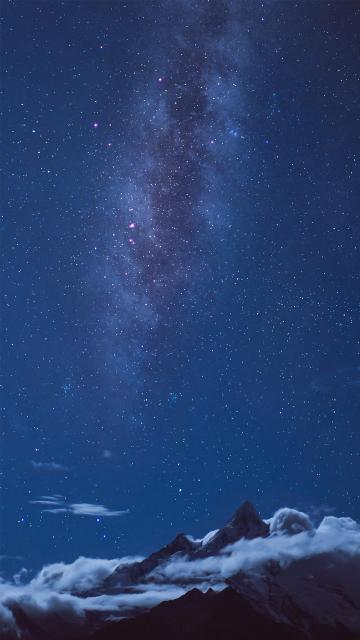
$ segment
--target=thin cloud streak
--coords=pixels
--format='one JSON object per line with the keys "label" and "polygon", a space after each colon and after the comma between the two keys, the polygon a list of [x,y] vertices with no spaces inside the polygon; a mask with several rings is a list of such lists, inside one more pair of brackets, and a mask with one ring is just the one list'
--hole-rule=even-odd
{"label": "thin cloud streak", "polygon": [[44,462],[31,460],[31,465],[35,470],[40,471],[60,472],[64,472],[69,471],[67,467],[61,464],[54,462]]}
{"label": "thin cloud streak", "polygon": [[126,515],[130,513],[130,509],[112,510],[105,506],[100,504],[84,503],[68,503],[60,496],[40,496],[40,498],[35,500],[31,500],[30,504],[45,506],[50,508],[43,508],[41,512],[53,514],[60,514],[67,513],[78,516],[107,517],[118,517]]}

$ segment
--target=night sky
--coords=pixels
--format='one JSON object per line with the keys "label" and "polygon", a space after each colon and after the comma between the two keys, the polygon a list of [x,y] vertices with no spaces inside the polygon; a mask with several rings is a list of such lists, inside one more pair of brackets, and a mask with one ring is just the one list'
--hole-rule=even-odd
{"label": "night sky", "polygon": [[4,151],[2,273],[2,437],[1,549],[3,571],[18,564],[33,569],[57,560],[72,561],[80,555],[111,558],[156,549],[180,531],[201,535],[223,523],[245,498],[251,500],[265,518],[284,505],[312,513],[360,516],[359,345],[359,231],[360,3],[348,1],[138,0],[16,0],[3,2],[2,71]]}

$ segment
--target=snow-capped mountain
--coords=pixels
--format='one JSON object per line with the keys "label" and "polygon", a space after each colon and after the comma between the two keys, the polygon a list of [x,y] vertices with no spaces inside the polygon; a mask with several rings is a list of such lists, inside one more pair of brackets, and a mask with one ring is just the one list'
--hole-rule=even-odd
{"label": "snow-capped mountain", "polygon": [[165,638],[248,639],[273,638],[295,640],[360,640],[360,528],[352,519],[326,516],[316,528],[306,514],[293,509],[281,509],[267,521],[263,521],[251,503],[245,502],[222,528],[210,532],[200,539],[180,533],[167,545],[143,560],[124,559],[120,561],[81,559],[72,564],[44,568],[32,582],[22,587],[15,587],[0,601],[0,621],[2,607],[14,622],[5,624],[1,638],[22,638],[29,640],[94,637],[98,640],[114,638]]}
{"label": "snow-capped mountain", "polygon": [[121,565],[105,580],[100,589],[94,590],[90,593],[93,595],[101,593],[115,593],[126,585],[134,584],[146,578],[158,567],[170,559],[181,554],[185,555],[189,558],[195,559],[214,555],[228,545],[233,543],[242,538],[251,539],[269,535],[269,526],[263,522],[253,505],[247,500],[232,516],[225,526],[206,535],[201,539],[195,539],[188,535],[180,533],[167,545],[140,562],[125,566]]}

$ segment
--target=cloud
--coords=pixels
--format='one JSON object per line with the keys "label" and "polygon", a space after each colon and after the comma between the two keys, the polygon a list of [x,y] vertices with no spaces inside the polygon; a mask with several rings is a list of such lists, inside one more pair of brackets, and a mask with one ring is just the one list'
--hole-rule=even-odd
{"label": "cloud", "polygon": [[[17,633],[17,625],[11,609],[5,604],[0,603],[0,628],[1,632],[5,633],[14,632],[14,637],[19,637]],[[1,584],[0,586],[0,594],[1,592]]]}
{"label": "cloud", "polygon": [[185,590],[177,586],[159,585],[140,585],[136,593],[82,597],[77,594],[101,585],[104,579],[111,574],[116,567],[140,561],[143,557],[126,557],[119,559],[95,559],[80,557],[71,564],[57,563],[45,567],[27,584],[0,582],[0,633],[7,633],[9,637],[18,638],[22,636],[16,621],[16,612],[20,608],[33,623],[48,637],[61,639],[74,634],[77,627],[86,628],[88,612],[97,612],[97,618],[110,619],[118,619],[138,610],[143,610],[154,606],[166,599],[174,599],[184,594]]}
{"label": "cloud", "polygon": [[67,471],[68,469],[67,467],[61,464],[54,462],[39,462],[32,460],[31,459],[31,463],[32,467],[36,470],[43,471],[51,471],[58,472]]}
{"label": "cloud", "polygon": [[18,572],[14,574],[13,579],[14,583],[17,585],[19,585],[25,582],[29,574],[29,570],[23,567]]}
{"label": "cloud", "polygon": [[[271,560],[286,568],[296,568],[296,561],[301,560],[311,561],[311,572],[316,569],[320,584],[322,575],[326,576],[330,565],[335,567],[336,581],[348,587],[352,579],[354,583],[353,590],[360,590],[356,584],[356,567],[360,567],[360,526],[351,518],[327,516],[315,528],[307,514],[293,509],[285,508],[279,510],[269,520],[271,533],[267,538],[241,539],[225,548],[216,556],[194,559],[177,554],[146,577],[144,584],[128,585],[117,593],[102,593],[104,582],[117,568],[137,562],[143,558],[126,557],[121,559],[105,559],[80,557],[70,564],[60,562],[43,567],[33,579],[24,584],[27,575],[24,571],[17,574],[12,582],[0,582],[0,627],[13,632],[15,639],[16,625],[16,612],[18,607],[49,637],[58,639],[76,634],[73,627],[88,631],[88,612],[96,613],[96,619],[119,619],[154,606],[165,600],[177,598],[195,586],[204,591],[210,587],[220,590],[226,586],[226,580],[240,572],[248,575],[261,573]],[[57,508],[80,514],[94,515],[99,506],[80,503]],[[41,496],[37,502],[42,504],[60,503],[63,497],[57,496]],[[101,595],[89,595],[97,590]],[[110,511],[103,507],[106,513],[120,513]]]}
{"label": "cloud", "polygon": [[[111,510],[106,507],[102,505],[97,505],[86,503],[75,503],[68,506],[68,507],[61,510],[71,513],[75,515],[82,515],[104,517],[113,517],[125,515],[129,513],[129,509],[123,510]],[[59,511],[55,509],[51,510],[47,510],[49,512],[55,513]]]}
{"label": "cloud", "polygon": [[270,533],[281,533],[296,534],[305,531],[312,531],[314,527],[309,516],[307,514],[297,510],[288,508],[282,508],[277,511],[269,521],[270,527]]}
{"label": "cloud", "polygon": [[[138,611],[149,609],[166,600],[176,599],[185,593],[185,589],[178,587],[170,587],[149,586],[146,591],[138,593],[130,593],[118,595],[108,595],[84,598],[66,593],[58,593],[44,589],[36,590],[31,586],[7,588],[4,593],[0,584],[0,598],[4,600],[0,605],[0,628],[13,633],[15,638],[19,638],[19,631],[12,611],[18,607],[45,632],[50,635],[42,636],[61,640],[66,637],[74,637],[76,627],[86,628],[87,613],[97,612],[97,621],[104,620],[118,620]],[[89,632],[92,627],[88,627]]]}
{"label": "cloud", "polygon": [[60,562],[43,567],[37,575],[31,582],[32,587],[41,589],[46,588],[61,592],[75,593],[87,591],[97,586],[121,564],[125,566],[139,559],[128,557],[120,559],[114,559],[110,560],[102,559],[96,559],[80,557],[71,564]]}
{"label": "cloud", "polygon": [[100,504],[84,503],[67,503],[63,497],[58,495],[53,496],[42,496],[38,499],[30,501],[30,504],[37,504],[48,507],[41,510],[46,513],[56,514],[67,513],[75,515],[84,516],[107,517],[117,517],[125,515],[129,513],[129,509],[117,510],[110,510],[105,506]]}
{"label": "cloud", "polygon": [[303,513],[292,509],[285,508],[278,511],[270,520],[274,528],[269,537],[249,540],[243,538],[223,549],[221,553],[215,556],[191,560],[186,557],[176,557],[154,571],[154,577],[161,578],[166,581],[173,580],[178,581],[197,578],[202,579],[207,577],[212,580],[225,580],[236,572],[256,569],[265,565],[271,560],[279,562],[281,566],[286,566],[297,560],[327,554],[345,554],[360,559],[360,525],[350,518],[339,518],[332,516],[325,516],[317,529],[313,528],[307,515]]}
{"label": "cloud", "polygon": [[51,506],[54,505],[54,506],[59,505],[65,500],[64,497],[59,494],[56,494],[52,495],[44,495],[34,500],[30,500],[29,503],[31,504],[35,504]]}

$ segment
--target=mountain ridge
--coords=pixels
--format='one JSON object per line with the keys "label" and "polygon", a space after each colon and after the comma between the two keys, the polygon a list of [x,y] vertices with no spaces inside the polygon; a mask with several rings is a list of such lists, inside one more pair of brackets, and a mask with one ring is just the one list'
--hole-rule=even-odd
{"label": "mountain ridge", "polygon": [[[279,510],[268,521],[264,522],[251,502],[245,501],[223,526],[198,539],[180,532],[170,542],[140,561],[120,562],[105,578],[101,577],[94,588],[82,589],[83,574],[80,581],[72,580],[68,586],[48,594],[55,609],[43,612],[42,599],[37,617],[24,601],[5,602],[17,626],[16,634],[0,635],[2,640],[62,640],[65,632],[67,640],[100,640],[149,638],[159,640],[185,638],[189,640],[267,640],[275,637],[279,640],[360,640],[360,526],[351,519],[326,516],[316,529],[307,515],[294,509],[284,508]],[[71,598],[75,598],[74,610],[68,609]],[[76,611],[80,612],[80,621],[76,622]]]}
{"label": "mountain ridge", "polygon": [[143,560],[133,564],[115,568],[112,574],[106,578],[100,590],[96,589],[86,592],[86,595],[99,595],[103,593],[116,593],[118,589],[138,581],[176,554],[183,553],[194,559],[204,557],[215,554],[221,549],[241,538],[252,539],[259,536],[264,537],[269,535],[269,527],[260,517],[257,511],[250,501],[245,501],[236,511],[223,527],[216,531],[213,537],[204,545],[199,541],[195,540],[183,533],[178,533],[172,541]]}

